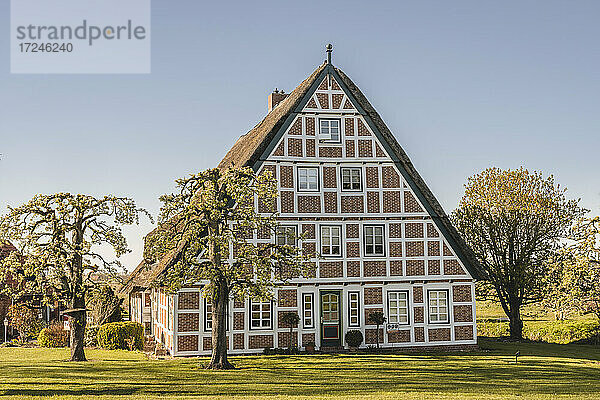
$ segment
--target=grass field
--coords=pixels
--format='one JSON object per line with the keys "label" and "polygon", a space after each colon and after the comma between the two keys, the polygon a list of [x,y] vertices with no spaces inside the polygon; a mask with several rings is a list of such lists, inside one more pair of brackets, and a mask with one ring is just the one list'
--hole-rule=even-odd
{"label": "grass field", "polygon": [[[467,353],[413,354],[401,355],[339,355],[238,357],[233,360],[240,369],[233,371],[206,371],[202,365],[207,359],[181,359],[149,362],[142,354],[120,351],[88,350],[89,363],[67,363],[68,349],[0,348],[0,397],[25,399],[52,396],[56,399],[78,398],[85,395],[103,399],[182,398],[258,398],[289,399],[294,398],[359,399],[532,399],[561,398],[600,399],[600,348],[580,345],[526,344],[503,343],[483,340],[480,344],[483,350]],[[521,353],[518,364],[514,364],[514,354],[518,349]]]}

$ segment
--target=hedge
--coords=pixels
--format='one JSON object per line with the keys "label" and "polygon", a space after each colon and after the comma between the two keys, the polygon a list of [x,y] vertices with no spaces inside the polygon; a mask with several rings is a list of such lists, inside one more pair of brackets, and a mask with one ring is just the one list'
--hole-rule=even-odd
{"label": "hedge", "polygon": [[58,324],[55,324],[41,330],[38,336],[38,345],[42,347],[52,348],[56,348],[65,347],[69,345],[69,332],[63,329],[62,325]]}
{"label": "hedge", "polygon": [[[567,321],[555,321],[533,322],[525,321],[523,332],[524,337],[530,340],[561,344],[566,344],[578,341],[594,343],[598,340],[600,333],[600,323],[596,320],[569,320]],[[489,320],[479,320],[477,324],[477,330],[478,336],[496,337],[509,336],[509,322],[497,322]]]}
{"label": "hedge", "polygon": [[138,322],[123,321],[104,324],[98,329],[97,338],[98,346],[103,348],[112,350],[117,349],[129,349],[126,340],[134,337],[134,349],[142,351],[144,338],[144,326]]}

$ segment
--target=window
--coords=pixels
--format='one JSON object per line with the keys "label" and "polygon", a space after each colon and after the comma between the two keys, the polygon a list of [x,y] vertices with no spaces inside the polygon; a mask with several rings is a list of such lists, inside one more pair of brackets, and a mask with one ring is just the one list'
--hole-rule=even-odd
{"label": "window", "polygon": [[270,329],[272,324],[271,322],[272,310],[272,306],[270,301],[266,302],[259,302],[251,301],[250,325],[252,329]]}
{"label": "window", "polygon": [[[204,304],[205,304],[204,313],[204,324],[205,322],[204,329],[206,331],[211,331],[212,329],[212,306],[211,302],[207,299],[205,299]],[[227,308],[226,306],[226,330],[229,330],[228,306]]]}
{"label": "window", "polygon": [[340,142],[340,119],[320,119],[319,122],[320,123],[319,138],[322,140],[336,142]]}
{"label": "window", "polygon": [[211,331],[212,329],[212,304],[207,300],[209,299],[205,300],[205,313],[204,311],[205,319],[205,331]]}
{"label": "window", "polygon": [[430,323],[449,323],[448,306],[448,290],[428,290],[429,306],[429,319]]}
{"label": "window", "polygon": [[298,190],[303,191],[319,191],[318,176],[318,167],[298,167]]}
{"label": "window", "polygon": [[360,313],[359,308],[360,310],[359,299],[359,292],[348,292],[349,315],[349,326],[356,327],[360,325]]}
{"label": "window", "polygon": [[314,328],[314,307],[313,294],[307,293],[309,294],[303,294],[303,328]]}
{"label": "window", "polygon": [[324,256],[341,256],[341,226],[321,226],[321,254]]}
{"label": "window", "polygon": [[360,191],[362,187],[361,186],[361,168],[341,168],[342,180],[342,190],[355,191]]}
{"label": "window", "polygon": [[283,245],[296,246],[297,242],[296,226],[278,226],[276,230],[276,244],[283,246]]}
{"label": "window", "polygon": [[404,291],[397,291],[395,292],[388,292],[388,303],[389,315],[388,322],[391,324],[408,324],[408,292]]}
{"label": "window", "polygon": [[384,226],[365,226],[364,229],[365,255],[370,256],[383,256],[385,252],[384,249]]}

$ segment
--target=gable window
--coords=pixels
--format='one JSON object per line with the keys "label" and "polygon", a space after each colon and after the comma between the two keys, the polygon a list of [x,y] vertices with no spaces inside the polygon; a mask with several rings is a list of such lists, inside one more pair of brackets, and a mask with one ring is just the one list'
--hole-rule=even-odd
{"label": "gable window", "polygon": [[341,168],[342,180],[342,189],[349,191],[359,191],[362,189],[361,180],[361,168]]}
{"label": "gable window", "polygon": [[314,310],[313,293],[307,293],[303,295],[303,328],[314,328]]}
{"label": "gable window", "polygon": [[272,305],[270,301],[264,302],[260,302],[251,301],[250,305],[251,309],[250,316],[250,327],[253,329],[270,329],[272,325]]}
{"label": "gable window", "polygon": [[429,314],[429,319],[430,323],[449,323],[448,304],[448,290],[428,290]]}
{"label": "gable window", "polygon": [[389,315],[388,322],[395,324],[408,324],[408,291],[393,291],[388,293],[388,305]]}
{"label": "gable window", "polygon": [[365,255],[370,256],[381,256],[385,255],[384,236],[384,226],[364,226],[364,233]]}
{"label": "gable window", "polygon": [[341,226],[321,226],[321,254],[324,256],[341,256]]}
{"label": "gable window", "polygon": [[349,292],[348,295],[349,317],[349,326],[356,327],[360,325],[360,313],[359,308],[360,310],[359,297],[359,292]]}
{"label": "gable window", "polygon": [[336,142],[340,142],[340,119],[320,119],[319,122],[320,129],[319,130],[319,136],[320,140],[327,141]]}
{"label": "gable window", "polygon": [[298,167],[298,191],[319,191],[318,178],[318,167]]}
{"label": "gable window", "polygon": [[297,239],[296,226],[278,226],[276,230],[276,244],[280,246],[286,245],[293,246],[297,246]]}

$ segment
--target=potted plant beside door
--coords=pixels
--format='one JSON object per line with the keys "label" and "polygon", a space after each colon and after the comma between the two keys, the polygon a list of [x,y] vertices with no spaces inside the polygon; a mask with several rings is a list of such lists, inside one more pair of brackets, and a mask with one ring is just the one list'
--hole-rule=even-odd
{"label": "potted plant beside door", "polygon": [[357,351],[363,341],[363,335],[361,331],[359,330],[350,330],[346,333],[345,338],[346,342],[350,348],[354,351]]}

